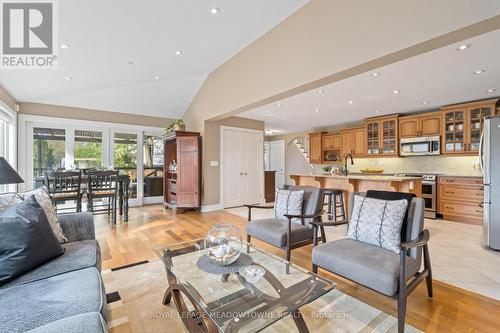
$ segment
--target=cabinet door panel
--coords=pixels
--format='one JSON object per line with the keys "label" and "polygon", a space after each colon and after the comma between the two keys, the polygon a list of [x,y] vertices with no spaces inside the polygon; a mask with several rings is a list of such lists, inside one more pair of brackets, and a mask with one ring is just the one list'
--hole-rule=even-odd
{"label": "cabinet door panel", "polygon": [[400,119],[399,124],[399,133],[400,137],[404,138],[407,137],[415,137],[418,135],[419,127],[418,119],[417,118],[414,118],[410,119]]}
{"label": "cabinet door panel", "polygon": [[344,158],[347,154],[352,153],[353,147],[353,132],[351,131],[345,131],[341,133],[341,157]]}
{"label": "cabinet door panel", "polygon": [[441,130],[441,118],[440,114],[435,115],[437,116],[432,116],[424,117],[420,118],[420,135],[424,136],[439,135]]}
{"label": "cabinet door panel", "polygon": [[178,173],[177,188],[177,205],[180,207],[199,207],[200,204],[199,199],[199,175],[198,171],[199,165],[199,154],[198,156],[199,142],[198,137],[177,137],[177,146],[178,170],[182,171]]}
{"label": "cabinet door panel", "polygon": [[366,130],[365,128],[362,128],[354,130],[353,135],[353,139],[354,141],[353,146],[354,154],[352,155],[359,156],[363,156],[367,154],[367,145]]}
{"label": "cabinet door panel", "polygon": [[322,161],[321,157],[322,153],[322,137],[321,133],[313,133],[315,134],[310,134],[309,139],[309,145],[310,163],[313,164],[320,164]]}
{"label": "cabinet door panel", "polygon": [[341,148],[341,136],[338,134],[334,135],[333,136],[333,150],[340,150]]}

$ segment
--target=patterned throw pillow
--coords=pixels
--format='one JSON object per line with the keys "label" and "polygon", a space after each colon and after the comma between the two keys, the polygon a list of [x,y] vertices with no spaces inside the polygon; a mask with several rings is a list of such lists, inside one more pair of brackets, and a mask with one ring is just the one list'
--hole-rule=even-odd
{"label": "patterned throw pillow", "polygon": [[43,210],[46,215],[50,225],[56,237],[60,243],[68,242],[64,235],[58,219],[57,214],[54,207],[46,187],[43,187],[27,192],[0,194],[0,212],[11,206],[19,203],[23,201],[30,196],[34,195],[36,200]]}
{"label": "patterned throw pillow", "polygon": [[[296,191],[283,190],[276,187],[275,197],[274,212],[274,218],[282,220],[287,220],[287,218],[283,215],[287,214],[298,215],[302,214],[304,194],[304,190]],[[301,223],[301,219],[295,218],[291,222],[297,223]]]}
{"label": "patterned throw pillow", "polygon": [[401,200],[389,201],[363,197],[355,194],[351,217],[346,237],[358,241],[371,244],[394,252],[399,254],[401,241],[401,228],[408,204],[408,200]]}

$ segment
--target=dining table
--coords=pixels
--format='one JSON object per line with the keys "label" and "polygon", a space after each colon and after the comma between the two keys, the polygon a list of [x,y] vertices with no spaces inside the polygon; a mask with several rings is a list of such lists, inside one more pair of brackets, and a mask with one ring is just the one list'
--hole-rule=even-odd
{"label": "dining table", "polygon": [[[123,216],[123,221],[128,223],[129,203],[129,188],[131,181],[130,176],[123,170],[119,170],[119,173],[117,177],[118,187],[118,205],[119,215]],[[86,193],[86,187],[88,180],[88,174],[82,172],[81,180],[82,182],[82,188]],[[35,187],[38,188],[44,185],[45,181],[45,177],[36,177],[35,180]]]}

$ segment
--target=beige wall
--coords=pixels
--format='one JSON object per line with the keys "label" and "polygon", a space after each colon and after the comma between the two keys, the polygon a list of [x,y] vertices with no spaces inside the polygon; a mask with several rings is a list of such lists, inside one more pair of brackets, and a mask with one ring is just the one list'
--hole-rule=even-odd
{"label": "beige wall", "polygon": [[16,109],[16,101],[0,84],[0,101],[1,101],[8,105],[11,109],[15,111]]}
{"label": "beige wall", "polygon": [[[220,204],[220,127],[225,126],[236,127],[250,129],[260,130],[264,131],[264,122],[260,121],[237,117],[230,117],[217,121],[205,121],[204,125],[203,144],[203,189],[202,200],[204,206]],[[219,161],[219,166],[210,166],[210,161]]]}
{"label": "beige wall", "polygon": [[156,127],[167,127],[173,119],[122,113],[80,108],[45,104],[21,102],[20,105],[20,114],[24,114],[74,119],[95,121],[126,124]]}
{"label": "beige wall", "polygon": [[488,0],[478,7],[474,0],[432,0],[410,1],[382,0],[375,1],[355,0],[334,1],[330,0],[313,0],[229,60],[210,73],[184,116],[188,129],[202,131],[205,120],[219,119],[305,91],[433,50],[496,29],[500,27],[500,16],[479,22],[499,12],[500,3]]}

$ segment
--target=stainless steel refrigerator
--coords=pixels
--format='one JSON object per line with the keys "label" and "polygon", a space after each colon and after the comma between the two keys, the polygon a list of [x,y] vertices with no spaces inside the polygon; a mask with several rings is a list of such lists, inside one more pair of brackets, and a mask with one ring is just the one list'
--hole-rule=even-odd
{"label": "stainless steel refrigerator", "polygon": [[500,115],[495,116],[489,116],[485,118],[483,134],[482,133],[480,148],[480,164],[483,174],[484,192],[483,209],[484,213],[483,236],[484,244],[493,249],[500,250]]}

